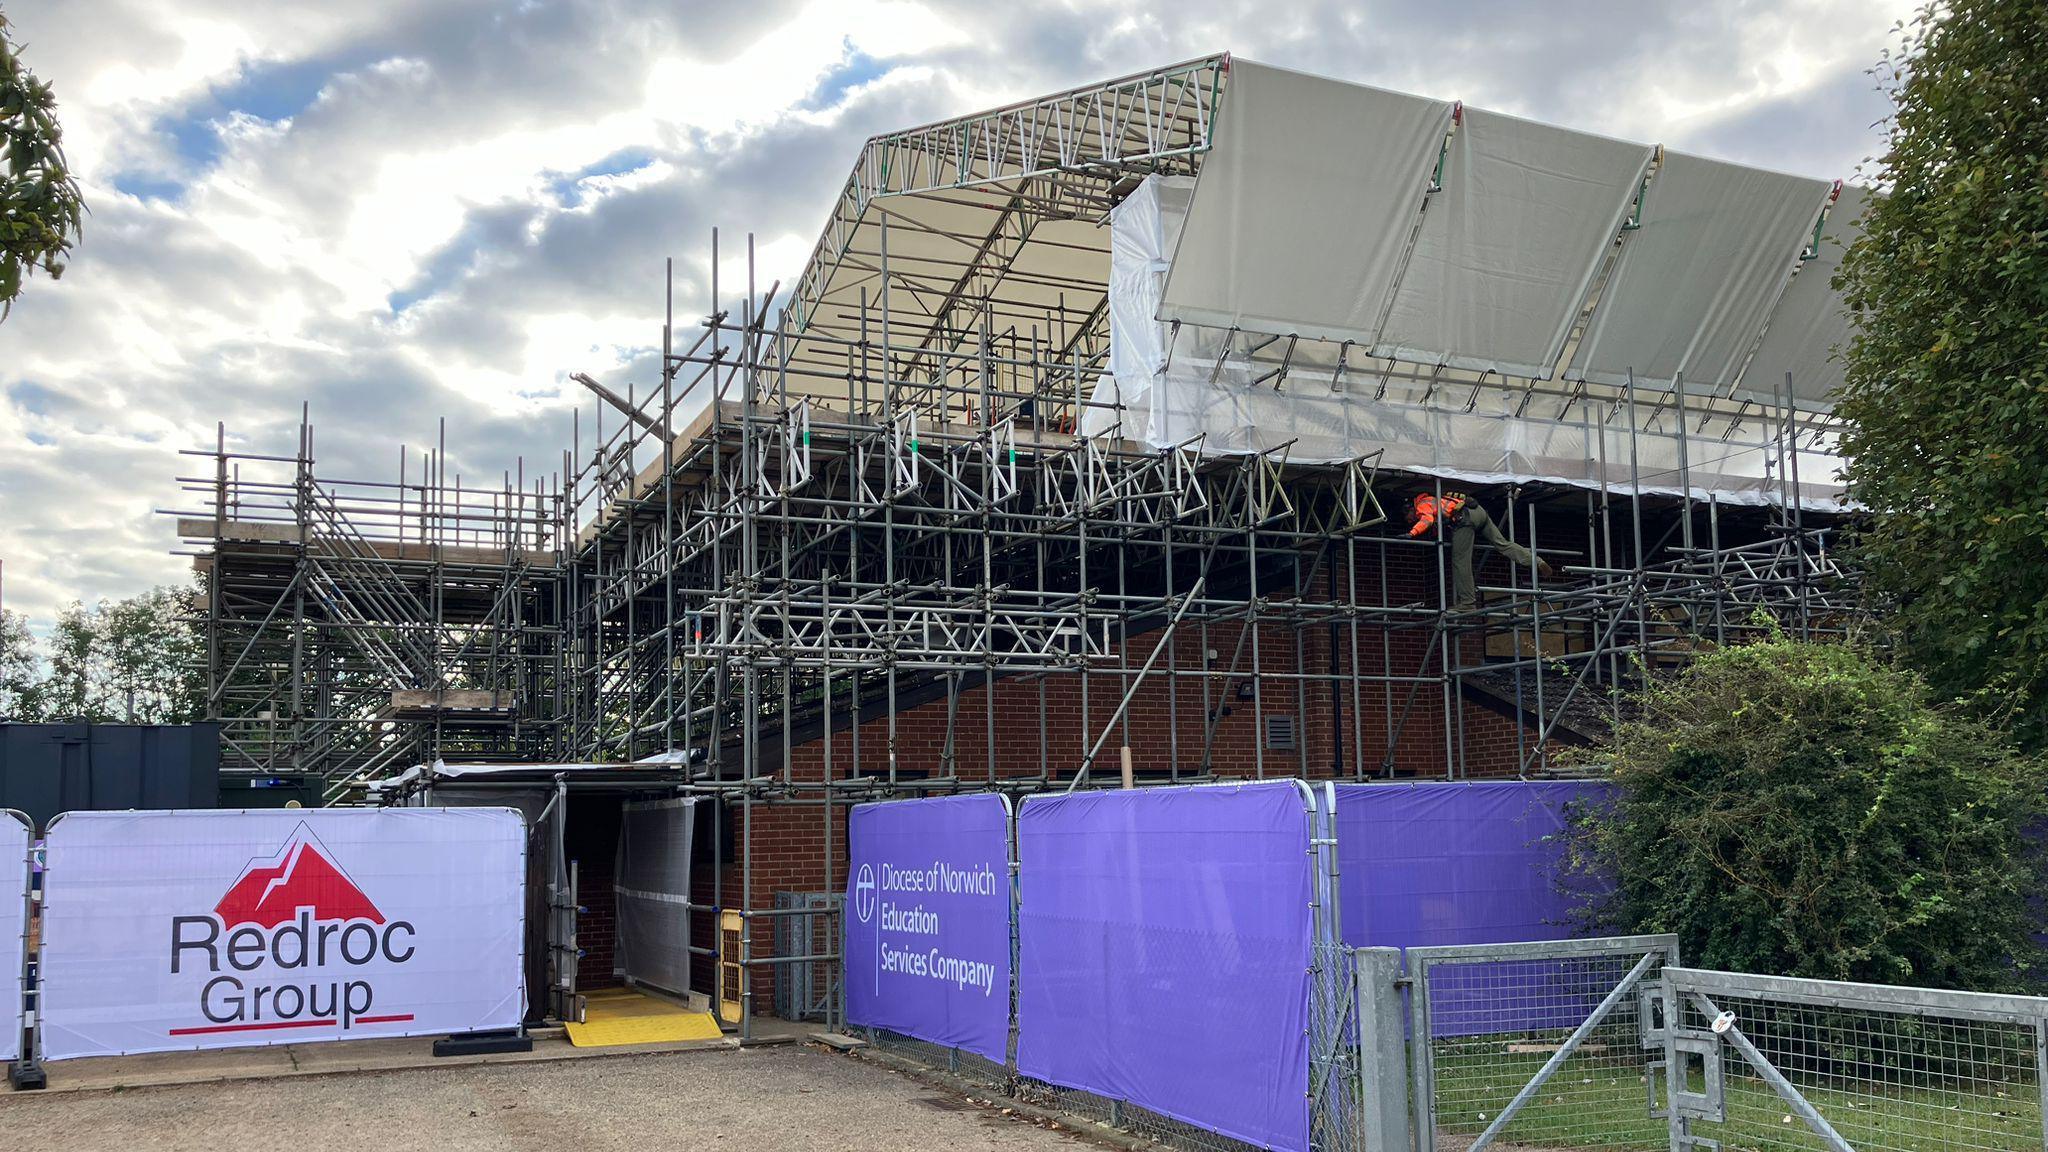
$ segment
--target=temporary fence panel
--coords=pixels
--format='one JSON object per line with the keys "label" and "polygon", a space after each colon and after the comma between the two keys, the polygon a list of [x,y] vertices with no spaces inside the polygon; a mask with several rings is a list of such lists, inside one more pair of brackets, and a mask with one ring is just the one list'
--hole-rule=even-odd
{"label": "temporary fence panel", "polygon": [[0,808],[0,878],[0,911],[0,964],[7,966],[0,973],[0,1063],[21,1058],[26,1004],[26,977],[31,871],[32,830],[24,813]]}
{"label": "temporary fence panel", "polygon": [[556,781],[534,781],[522,788],[485,780],[475,784],[435,784],[410,795],[408,807],[512,807],[521,813],[528,831],[525,926],[525,978],[528,996],[527,1019],[536,1023],[561,1010],[561,999],[573,988],[575,971],[574,904],[568,897],[567,863],[561,848],[567,799]]}
{"label": "temporary fence panel", "polygon": [[1406,954],[1411,993],[1410,1029],[1417,1146],[1424,1149],[1451,1147],[1473,1152],[1492,1146],[1649,1150],[1664,1147],[1667,1129],[1655,1096],[1655,1071],[1662,1066],[1663,1039],[1650,997],[1662,966],[1678,962],[1677,938],[1666,935],[1410,948]]}
{"label": "temporary fence panel", "polygon": [[85,812],[67,814],[51,824],[47,844],[38,1036],[47,1059],[515,1028],[521,1020],[525,826],[519,812],[493,807],[306,810]]}
{"label": "temporary fence panel", "polygon": [[1309,795],[1295,782],[1064,794],[1026,799],[1019,817],[1019,970],[1017,1070],[1025,1076],[1094,1093],[1261,1147],[1297,1152],[1309,1148],[1309,1009],[1316,891]]}
{"label": "temporary fence panel", "polygon": [[1566,848],[1559,837],[1573,806],[1603,802],[1612,786],[1592,781],[1339,785],[1336,814],[1342,889],[1341,926],[1344,943],[1353,946],[1405,947],[1545,940],[1573,935],[1571,920],[1583,897],[1572,886],[1586,881],[1562,875]]}
{"label": "temporary fence panel", "polygon": [[1965,1152],[2048,1147],[2048,999],[1670,968],[1662,973],[1670,1102],[1669,1135],[1672,1152],[1721,1148],[1758,1150],[1938,1149]]}
{"label": "temporary fence panel", "polygon": [[859,804],[849,813],[845,977],[846,1018],[850,1024],[884,1029],[930,1043],[965,1050],[1001,1065],[1007,1058],[1011,1011],[1012,955],[1011,813],[1008,799],[995,793]]}
{"label": "temporary fence panel", "polygon": [[690,880],[695,798],[674,798],[652,801],[622,802],[614,885],[616,901],[616,972],[628,979],[680,994],[690,991]]}

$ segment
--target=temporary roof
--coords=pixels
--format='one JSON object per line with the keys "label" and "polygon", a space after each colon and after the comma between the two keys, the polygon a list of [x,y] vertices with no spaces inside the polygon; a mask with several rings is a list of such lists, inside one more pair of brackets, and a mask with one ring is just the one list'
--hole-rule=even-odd
{"label": "temporary roof", "polygon": [[869,140],[791,297],[781,329],[789,393],[844,397],[851,341],[894,348],[889,379],[916,383],[944,374],[945,355],[1008,339],[1019,361],[1071,366],[1076,393],[1086,393],[1110,368],[1110,212],[1149,177],[1196,177],[1185,225],[1163,263],[1155,320],[1262,337],[1226,346],[1224,359],[1324,363],[1426,374],[1425,403],[1446,404],[1452,385],[1497,389],[1641,386],[1670,392],[1682,376],[1687,403],[1706,409],[1777,398],[1790,372],[1793,400],[1807,413],[1825,413],[1841,372],[1831,353],[1848,329],[1830,262],[1865,196],[1853,188],[1823,217],[1833,186],[1827,181],[1766,171],[1217,55]]}
{"label": "temporary roof", "polygon": [[1226,118],[1202,174],[1165,286],[1160,318],[1223,328],[1373,344],[1385,302],[1400,278],[1407,242],[1452,118],[1453,104],[1254,65],[1238,64],[1233,70]]}

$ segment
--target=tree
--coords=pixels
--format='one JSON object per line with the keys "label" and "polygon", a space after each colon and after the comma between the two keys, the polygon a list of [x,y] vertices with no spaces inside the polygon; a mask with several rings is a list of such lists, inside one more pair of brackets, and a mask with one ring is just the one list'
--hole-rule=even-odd
{"label": "tree", "polygon": [[2024,742],[2048,741],[2048,475],[2048,182],[2048,0],[1944,0],[1923,10],[1906,33],[1903,53],[1880,70],[1896,103],[1875,177],[1884,193],[1867,208],[1862,237],[1846,254],[1839,278],[1855,323],[1836,411],[1849,422],[1843,441],[1850,495],[1873,514],[1856,543],[1870,588],[1894,602],[1901,645],[1939,691],[1961,694],[1994,684],[1993,708],[2009,715]]}
{"label": "tree", "polygon": [[0,610],[0,719],[32,721],[40,718],[42,713],[42,684],[34,640],[23,614]]}
{"label": "tree", "polygon": [[0,178],[0,320],[5,318],[22,289],[23,283],[39,267],[53,279],[61,276],[71,243],[82,235],[83,200],[77,182],[71,177],[62,147],[62,132],[55,115],[55,99],[50,87],[26,69],[8,35],[6,18],[0,14],[0,138],[6,149],[4,178]]}
{"label": "tree", "polygon": [[1615,803],[1580,812],[1567,838],[1580,875],[1612,878],[1591,913],[1598,926],[1626,932],[1676,932],[1688,962],[1704,967],[1812,977],[1983,990],[2033,988],[2045,953],[2034,939],[2031,899],[2043,891],[2040,851],[2029,834],[2041,829],[2048,765],[2023,753],[1974,706],[1938,700],[1920,677],[1857,648],[1776,639],[1704,654],[1678,676],[1641,690],[1638,709],[1590,759],[1620,785]]}
{"label": "tree", "polygon": [[41,710],[45,718],[94,722],[183,723],[204,717],[204,682],[200,670],[204,643],[189,619],[189,592],[171,588],[158,588],[123,601],[101,601],[89,607],[76,601],[61,613],[49,639],[49,675],[41,686]]}

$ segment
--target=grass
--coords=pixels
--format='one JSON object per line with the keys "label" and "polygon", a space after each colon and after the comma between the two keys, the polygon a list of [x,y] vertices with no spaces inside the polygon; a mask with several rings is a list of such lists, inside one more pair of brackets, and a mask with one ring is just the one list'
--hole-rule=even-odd
{"label": "grass", "polygon": [[[1953,1078],[1930,1087],[1851,1083],[1794,1075],[1800,1091],[1858,1152],[1987,1152],[2043,1148],[2040,1094],[2032,1081],[2003,1083]],[[1636,1048],[1630,1035],[1627,1042],[1596,1043],[1574,1055],[1510,1123],[1498,1143],[1502,1147],[1661,1150],[1668,1147],[1666,1121],[1649,1116],[1644,1064],[1649,1055]],[[1477,1137],[1548,1060],[1547,1053],[1510,1053],[1504,1037],[1440,1039],[1436,1043],[1437,1123],[1439,1135]],[[1694,1134],[1719,1140],[1728,1151],[1825,1150],[1829,1148],[1731,1047],[1723,1052],[1725,1123],[1695,1121]],[[1692,1088],[1703,1087],[1695,1069]]]}

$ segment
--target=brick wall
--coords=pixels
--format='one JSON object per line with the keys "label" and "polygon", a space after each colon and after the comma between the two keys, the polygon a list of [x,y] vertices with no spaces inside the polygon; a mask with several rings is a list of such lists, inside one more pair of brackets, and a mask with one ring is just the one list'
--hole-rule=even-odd
{"label": "brick wall", "polygon": [[616,936],[616,903],[613,887],[620,819],[619,800],[604,795],[585,793],[576,795],[569,804],[563,833],[565,853],[578,864],[578,900],[583,911],[578,915],[577,942],[582,954],[578,967],[578,990],[585,991],[616,986],[619,982],[613,971]]}
{"label": "brick wall", "polygon": [[[1204,680],[1169,676],[1164,653],[1091,769],[1097,778],[1115,779],[1120,771],[1119,744],[1128,738],[1136,772],[1148,780],[1198,772],[1208,712],[1219,709],[1209,772],[1220,777],[1351,777],[1360,740],[1369,775],[1378,773],[1393,730],[1391,762],[1396,775],[1441,779],[1448,763],[1444,733],[1445,693],[1439,684],[1363,684],[1336,684],[1292,679],[1298,673],[1325,677],[1333,664],[1331,627],[1258,624],[1255,645],[1244,624],[1187,620],[1173,638],[1171,667],[1229,669],[1236,656],[1236,677]],[[1054,787],[1064,786],[1119,703],[1124,687],[1116,675],[1009,677],[958,694],[950,765],[946,759],[947,703],[943,697],[899,712],[894,720],[897,771],[918,777],[954,774],[966,782],[1031,777],[1049,769]],[[748,811],[734,804],[723,813],[735,845],[752,843],[751,901],[737,861],[728,860],[716,889],[724,906],[769,908],[777,891],[844,890],[846,861],[846,809],[835,805],[831,814],[828,886],[826,811],[818,805],[761,804]],[[1408,602],[1421,609],[1412,628],[1359,627],[1356,666],[1363,675],[1434,676],[1435,559],[1427,550],[1391,550],[1385,570],[1390,603]],[[1470,778],[1513,776],[1535,733],[1485,707],[1453,700],[1455,733]],[[889,721],[878,717],[860,725],[860,756],[842,712],[830,744],[833,778],[888,775]],[[1260,713],[1296,716],[1297,749],[1261,749],[1258,720]],[[823,779],[827,742],[815,739],[792,748],[788,764],[799,781]],[[1126,658],[1133,677],[1159,640],[1157,632],[1132,636]],[[1349,626],[1337,625],[1333,666],[1346,675],[1354,665]],[[766,1014],[772,1006],[773,973],[763,968],[751,977],[756,1009]],[[1379,596],[1381,568],[1360,554],[1360,600]],[[752,925],[754,955],[773,955],[774,925],[764,918]],[[1476,631],[1458,638],[1465,663],[1475,663],[1485,637]],[[1505,561],[1491,556],[1480,583],[1508,581]],[[1349,578],[1340,567],[1319,578],[1322,596]],[[995,739],[992,757],[986,733],[993,706]],[[779,750],[761,769],[780,772]],[[1257,700],[1240,697],[1239,684],[1249,685]]]}

